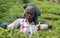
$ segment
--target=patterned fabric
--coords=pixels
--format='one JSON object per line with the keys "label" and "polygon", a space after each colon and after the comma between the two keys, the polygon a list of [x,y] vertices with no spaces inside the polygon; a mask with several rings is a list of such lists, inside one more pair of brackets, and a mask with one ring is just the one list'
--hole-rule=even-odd
{"label": "patterned fabric", "polygon": [[21,33],[22,31],[22,33],[30,35],[30,34],[34,34],[34,32],[36,32],[38,28],[37,27],[34,23],[33,21],[31,24],[27,21],[29,20],[23,19],[17,19],[17,20],[7,26],[7,28],[11,28],[16,27],[17,28],[20,24],[20,29],[19,27],[20,31]]}
{"label": "patterned fabric", "polygon": [[20,32],[24,33],[22,34],[32,35],[36,32],[37,32],[39,26],[41,30],[43,30],[48,29],[48,25],[46,24],[40,24],[40,27],[39,25],[35,25],[35,23],[34,22],[30,23],[29,23],[27,19],[17,19],[17,20],[7,26],[7,28],[12,28],[16,27],[17,28],[20,24],[19,30],[20,28]]}

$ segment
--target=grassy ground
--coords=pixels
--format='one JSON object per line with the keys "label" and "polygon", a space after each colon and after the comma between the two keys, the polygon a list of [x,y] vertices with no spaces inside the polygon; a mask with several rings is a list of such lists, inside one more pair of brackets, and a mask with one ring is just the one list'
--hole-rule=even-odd
{"label": "grassy ground", "polygon": [[[60,25],[59,27],[60,23],[60,5],[54,4],[46,1],[42,1],[32,0],[34,1],[31,0],[30,2],[37,5],[40,11],[41,11],[41,16],[37,19],[41,22],[46,22],[52,24],[53,28],[52,26],[52,29],[50,29],[43,31],[39,30],[41,31],[36,32],[33,38],[60,38]],[[17,0],[13,1],[15,0],[11,1],[13,0],[9,1],[0,0],[0,23],[5,23],[9,24],[15,20],[17,19],[17,17],[23,16],[24,12],[23,5],[25,4],[20,0],[21,1]],[[0,28],[0,33],[1,31],[0,36],[0,38],[25,38],[21,36],[19,35],[22,35],[18,32],[20,31],[16,29],[16,30],[13,29],[9,32],[6,30],[2,28]],[[29,37],[27,36],[24,37],[27,38]]]}

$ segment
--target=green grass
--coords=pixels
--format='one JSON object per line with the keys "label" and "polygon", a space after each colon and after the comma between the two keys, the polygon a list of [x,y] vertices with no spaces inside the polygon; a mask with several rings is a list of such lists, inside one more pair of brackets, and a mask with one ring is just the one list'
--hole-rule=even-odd
{"label": "green grass", "polygon": [[[53,27],[50,29],[43,31],[41,31],[41,30],[35,33],[33,38],[60,38],[60,5],[55,4],[51,3],[48,1],[42,1],[34,0],[30,0],[31,3],[36,4],[40,11],[41,11],[41,16],[37,19],[41,22],[46,22],[52,24]],[[20,0],[10,0],[8,1],[0,0],[0,23],[5,23],[9,24],[15,20],[17,19],[17,17],[23,16],[24,12],[23,5],[25,4],[21,1],[23,0],[18,1]],[[21,34],[18,29],[14,30],[16,29],[12,29],[9,33],[6,29],[0,28],[0,38],[20,38],[24,38],[24,37],[21,36]],[[25,36],[25,37],[26,38],[29,38],[29,36]]]}

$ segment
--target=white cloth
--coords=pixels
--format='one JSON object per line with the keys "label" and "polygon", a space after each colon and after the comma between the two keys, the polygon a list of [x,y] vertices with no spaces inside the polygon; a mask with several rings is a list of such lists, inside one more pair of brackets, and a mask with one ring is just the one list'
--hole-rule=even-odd
{"label": "white cloth", "polygon": [[[7,28],[13,28],[16,27],[17,28],[20,25],[20,28],[19,29],[20,29],[20,32],[22,32],[23,29],[23,33],[28,34],[28,35],[34,34],[35,32],[37,32],[38,28],[37,25],[34,24],[34,22],[32,22],[31,24],[28,21],[27,19],[17,19],[17,20],[7,26]],[[49,27],[48,26],[43,24],[43,25],[40,25],[40,28],[42,30]],[[24,27],[23,26],[24,26]],[[23,27],[23,28],[22,27]]]}
{"label": "white cloth", "polygon": [[[38,28],[37,28],[37,26],[34,24],[34,22],[32,22],[31,24],[28,22],[28,20],[25,19],[18,19],[12,23],[7,26],[7,28],[14,28],[15,27],[17,28],[20,25],[20,32],[22,32],[22,26],[23,26],[22,24],[23,24],[23,22],[24,22],[24,27],[23,28],[24,29],[24,32],[25,34],[34,34],[34,32],[36,32]],[[23,20],[24,20],[24,21]],[[22,22],[23,21],[23,22]]]}
{"label": "white cloth", "polygon": [[40,24],[40,28],[41,30],[45,30],[48,29],[48,25],[46,24]]}

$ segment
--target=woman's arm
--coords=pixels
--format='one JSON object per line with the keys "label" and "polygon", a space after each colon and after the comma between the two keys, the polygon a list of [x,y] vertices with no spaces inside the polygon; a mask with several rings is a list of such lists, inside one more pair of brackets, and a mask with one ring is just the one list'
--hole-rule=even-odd
{"label": "woman's arm", "polygon": [[12,28],[16,27],[17,28],[18,27],[20,22],[19,23],[19,19],[17,19],[17,20],[7,26],[7,28]]}
{"label": "woman's arm", "polygon": [[38,22],[40,23],[36,26],[38,26],[38,30],[45,30],[53,27],[51,26],[53,25],[46,23],[42,23]]}

